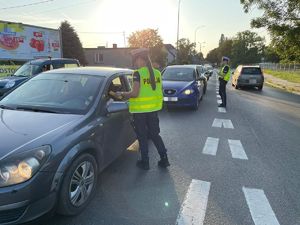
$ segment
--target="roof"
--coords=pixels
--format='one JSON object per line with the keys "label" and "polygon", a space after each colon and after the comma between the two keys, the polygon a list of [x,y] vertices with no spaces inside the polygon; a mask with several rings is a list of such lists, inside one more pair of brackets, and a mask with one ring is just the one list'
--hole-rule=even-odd
{"label": "roof", "polygon": [[258,65],[237,65],[239,66],[251,68],[260,68],[260,66]]}
{"label": "roof", "polygon": [[63,62],[68,62],[72,61],[70,62],[74,61],[75,63],[75,60],[77,64],[78,60],[70,58],[50,58],[52,59],[48,58],[41,58],[39,59],[31,60],[26,63],[35,64],[39,64],[47,62],[58,62],[56,61]]}
{"label": "roof", "polygon": [[167,68],[190,68],[194,69],[198,66],[197,65],[193,65],[189,64],[191,65],[173,65],[165,67]]}
{"label": "roof", "polygon": [[171,49],[176,50],[176,48],[171,44],[164,44],[165,48],[168,50],[173,50]]}
{"label": "roof", "polygon": [[74,68],[67,68],[51,70],[46,72],[47,73],[55,73],[60,74],[58,73],[70,74],[74,74],[91,75],[98,76],[109,77],[115,74],[120,73],[125,73],[132,74],[133,71],[129,69],[116,68],[108,67],[76,67]]}

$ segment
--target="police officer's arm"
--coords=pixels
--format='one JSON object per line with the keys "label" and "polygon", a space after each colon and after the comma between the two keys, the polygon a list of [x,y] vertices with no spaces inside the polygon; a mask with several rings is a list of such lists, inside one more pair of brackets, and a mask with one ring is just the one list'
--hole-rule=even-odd
{"label": "police officer's arm", "polygon": [[129,92],[121,92],[120,95],[125,99],[134,98],[138,97],[140,89],[140,75],[136,70],[133,75],[133,86],[131,91]]}

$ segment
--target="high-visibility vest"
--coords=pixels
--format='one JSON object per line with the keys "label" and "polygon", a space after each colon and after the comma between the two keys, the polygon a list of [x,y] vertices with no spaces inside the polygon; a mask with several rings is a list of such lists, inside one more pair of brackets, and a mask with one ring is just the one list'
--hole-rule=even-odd
{"label": "high-visibility vest", "polygon": [[158,70],[154,69],[153,68],[155,78],[156,88],[155,90],[152,89],[150,79],[150,73],[147,67],[143,67],[137,70],[139,72],[140,76],[140,88],[138,97],[129,99],[129,112],[134,113],[144,113],[158,111],[162,109],[163,100],[162,85],[162,81],[161,74]]}
{"label": "high-visibility vest", "polygon": [[[228,65],[225,65],[225,66],[222,67],[219,73],[219,77],[220,77],[226,81],[229,81],[230,80],[230,76],[231,72],[230,71],[230,67]],[[225,74],[224,75],[223,71],[225,67],[226,66],[228,66],[229,68],[228,72]]]}

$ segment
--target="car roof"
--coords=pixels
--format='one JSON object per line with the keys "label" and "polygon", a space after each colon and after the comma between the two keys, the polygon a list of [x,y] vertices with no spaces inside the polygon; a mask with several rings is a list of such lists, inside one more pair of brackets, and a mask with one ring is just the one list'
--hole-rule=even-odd
{"label": "car roof", "polygon": [[244,67],[253,68],[260,68],[260,66],[258,65],[238,65],[240,66],[244,68]]}
{"label": "car roof", "polygon": [[[197,68],[195,67],[199,65],[195,65],[190,64],[188,65],[173,65],[165,67],[167,68],[190,68],[195,69]],[[200,64],[199,66],[201,66]]]}
{"label": "car roof", "polygon": [[48,58],[40,58],[42,59],[37,59],[28,61],[27,63],[30,64],[39,64],[51,62],[71,62],[78,63],[78,60],[70,58],[50,58],[52,59]]}
{"label": "car roof", "polygon": [[66,68],[51,70],[44,73],[49,73],[62,74],[60,73],[69,74],[88,75],[98,76],[102,76],[107,78],[113,75],[120,73],[132,74],[134,70],[121,68],[105,67],[76,67],[74,68]]}

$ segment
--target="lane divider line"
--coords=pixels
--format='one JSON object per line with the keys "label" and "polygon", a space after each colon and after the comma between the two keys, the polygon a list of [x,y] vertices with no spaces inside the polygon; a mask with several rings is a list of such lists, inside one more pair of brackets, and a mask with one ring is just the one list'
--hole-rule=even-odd
{"label": "lane divider line", "polygon": [[272,209],[266,196],[263,190],[258,189],[254,189],[243,187],[243,191],[250,211],[253,221],[255,225],[280,225],[280,224],[277,219],[275,214]]}
{"label": "lane divider line", "polygon": [[222,100],[220,99],[218,99],[217,102],[218,104],[222,104]]}
{"label": "lane divider line", "polygon": [[232,120],[226,119],[219,119],[215,118],[213,122],[212,127],[222,128],[222,126],[227,129],[234,129],[234,127],[231,121]]}
{"label": "lane divider line", "polygon": [[212,183],[199,180],[197,180],[193,179],[190,185],[184,201],[181,207],[181,209],[176,221],[176,225],[202,225],[204,222],[206,211],[208,199],[211,184]]}
{"label": "lane divider line", "polygon": [[245,160],[248,160],[248,158],[246,154],[242,144],[240,140],[235,140],[229,139],[228,141],[232,157],[233,158]]}
{"label": "lane divider line", "polygon": [[226,109],[227,108],[219,107],[218,108],[218,112],[222,113],[226,113],[227,112]]}
{"label": "lane divider line", "polygon": [[203,149],[202,153],[207,155],[211,155],[215,156],[217,152],[219,143],[219,138],[208,137],[206,140],[205,145]]}

